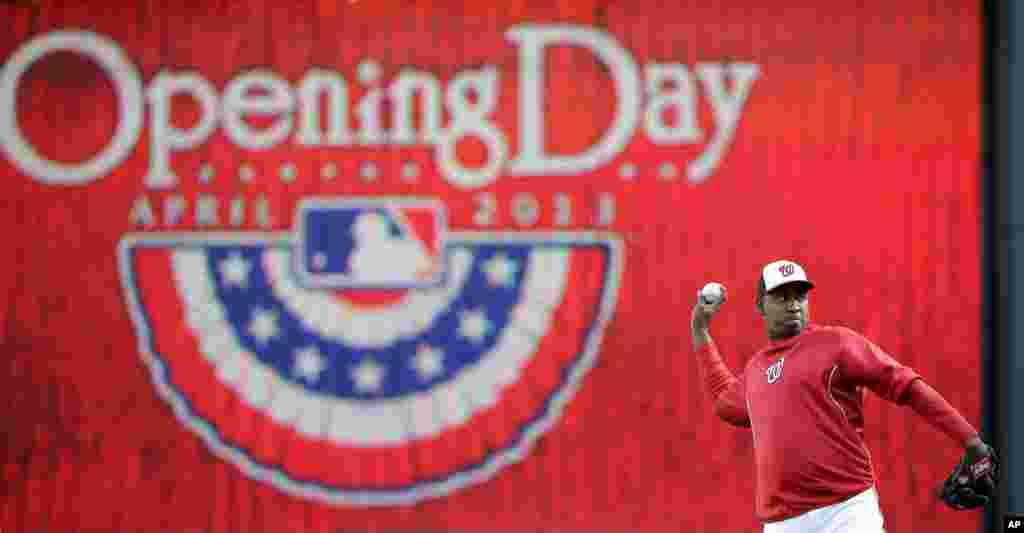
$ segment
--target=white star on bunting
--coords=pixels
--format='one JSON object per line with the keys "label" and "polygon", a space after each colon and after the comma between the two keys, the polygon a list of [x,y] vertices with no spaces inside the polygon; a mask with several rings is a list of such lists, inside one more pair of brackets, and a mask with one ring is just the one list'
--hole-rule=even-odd
{"label": "white star on bunting", "polygon": [[357,390],[364,392],[376,392],[381,388],[384,375],[384,369],[371,358],[367,358],[351,371],[351,377],[355,384]]}
{"label": "white star on bunting", "polygon": [[253,311],[251,319],[248,325],[248,332],[261,343],[266,344],[272,339],[278,336],[277,313],[273,311],[258,308]]}
{"label": "white star on bunting", "polygon": [[419,345],[412,365],[421,381],[427,381],[439,375],[444,370],[443,361],[443,354],[439,349],[431,347],[430,345],[424,343]]}
{"label": "white star on bunting", "polygon": [[481,343],[493,326],[486,316],[485,312],[478,308],[474,310],[461,311],[460,315],[459,334],[475,343]]}
{"label": "white star on bunting", "polygon": [[219,264],[219,269],[224,285],[231,287],[234,286],[245,288],[248,282],[248,276],[251,269],[250,262],[244,258],[237,252],[232,252],[227,259],[222,260]]}
{"label": "white star on bunting", "polygon": [[318,381],[321,373],[325,370],[326,366],[324,358],[316,347],[312,345],[299,350],[295,350],[293,354],[294,358],[293,373],[310,383],[314,383]]}
{"label": "white star on bunting", "polygon": [[482,268],[488,279],[488,284],[492,287],[508,287],[513,283],[513,279],[518,271],[519,266],[504,253],[499,253],[486,260]]}

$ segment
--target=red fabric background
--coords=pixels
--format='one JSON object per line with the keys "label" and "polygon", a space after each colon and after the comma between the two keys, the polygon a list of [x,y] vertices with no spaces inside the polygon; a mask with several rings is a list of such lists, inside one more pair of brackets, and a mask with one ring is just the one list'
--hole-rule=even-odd
{"label": "red fabric background", "polygon": [[[653,147],[640,130],[622,157],[584,176],[504,177],[481,191],[458,190],[429,171],[414,185],[395,178],[408,158],[432,165],[429,149],[307,149],[291,144],[253,157],[228,143],[220,129],[204,146],[171,156],[182,182],[171,192],[148,192],[143,183],[149,152],[144,141],[113,173],[89,185],[57,187],[34,182],[0,157],[0,223],[8,232],[0,268],[0,310],[5,321],[0,387],[8,398],[0,456],[4,469],[0,521],[2,531],[299,531],[380,530],[760,531],[754,520],[751,435],[718,422],[703,395],[689,345],[688,313],[695,290],[710,279],[727,284],[731,300],[713,328],[729,364],[737,370],[765,339],[753,306],[758,265],[783,256],[801,261],[818,285],[812,299],[812,318],[858,329],[921,374],[973,423],[980,426],[980,248],[979,145],[981,18],[977,4],[920,0],[797,7],[753,1],[732,3],[564,1],[543,8],[522,0],[501,5],[385,1],[278,3],[256,0],[246,3],[217,1],[195,9],[172,3],[44,3],[38,8],[0,6],[0,59],[5,61],[24,41],[55,29],[80,28],[105,34],[121,45],[148,83],[160,70],[195,70],[218,87],[254,66],[271,69],[294,83],[312,66],[337,70],[352,80],[359,58],[378,59],[386,81],[408,64],[447,80],[458,71],[485,64],[498,67],[501,93],[495,120],[515,146],[517,50],[502,35],[512,24],[565,22],[604,29],[643,63],[743,60],[761,66],[734,139],[718,170],[703,184],[660,180],[655,171],[666,160],[683,166],[706,146]],[[555,193],[570,194],[579,213],[570,228],[596,227],[587,215],[601,193],[614,194],[618,210],[611,228],[625,241],[626,263],[617,310],[604,339],[599,360],[558,424],[523,462],[503,470],[494,480],[416,506],[368,509],[319,505],[279,493],[213,457],[157,397],[140,357],[118,279],[115,244],[134,228],[127,216],[137,196],[270,194],[279,229],[288,228],[293,205],[306,194],[438,196],[447,204],[452,229],[474,229],[475,194],[493,192],[502,207],[498,228],[517,229],[507,211],[509,197],[525,190],[550,205]],[[960,454],[955,445],[909,412],[868,395],[867,437],[879,473],[881,500],[890,531],[969,531],[979,515],[944,511],[930,493]],[[40,151],[55,159],[82,160],[104,145],[118,120],[110,83],[86,62],[61,55],[37,64],[18,92],[19,125]],[[608,125],[615,98],[607,74],[584,52],[564,48],[549,57],[547,138],[557,150],[579,151]],[[294,184],[260,176],[247,186],[230,177],[243,159],[268,168],[284,160],[299,165]],[[381,178],[370,185],[352,176],[363,159],[381,164]],[[337,160],[340,178],[328,183],[317,178],[317,163]],[[207,185],[196,178],[201,162],[214,162],[219,176]],[[635,181],[622,180],[617,169],[626,160],[639,166]],[[184,125],[195,117],[181,104],[174,117]],[[554,229],[549,211],[530,230]],[[714,131],[704,96],[704,134]]]}

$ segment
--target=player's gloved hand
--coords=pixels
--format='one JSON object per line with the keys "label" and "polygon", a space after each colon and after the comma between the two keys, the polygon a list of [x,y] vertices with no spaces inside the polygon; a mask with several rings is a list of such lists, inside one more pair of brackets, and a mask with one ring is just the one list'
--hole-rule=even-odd
{"label": "player's gloved hand", "polygon": [[959,510],[967,510],[982,507],[991,501],[995,497],[999,481],[999,470],[1000,464],[998,456],[993,448],[979,440],[970,445],[962,458],[942,485],[940,497],[949,507]]}

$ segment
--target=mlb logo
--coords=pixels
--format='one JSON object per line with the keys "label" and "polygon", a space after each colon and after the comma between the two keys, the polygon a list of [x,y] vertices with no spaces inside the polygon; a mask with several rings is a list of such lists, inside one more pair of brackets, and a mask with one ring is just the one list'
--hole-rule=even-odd
{"label": "mlb logo", "polygon": [[446,267],[444,254],[446,235],[444,208],[440,202],[429,199],[397,198],[352,199],[332,198],[308,198],[300,204],[297,214],[295,245],[293,251],[294,270],[301,285],[312,288],[353,289],[405,289],[438,286],[445,281]]}

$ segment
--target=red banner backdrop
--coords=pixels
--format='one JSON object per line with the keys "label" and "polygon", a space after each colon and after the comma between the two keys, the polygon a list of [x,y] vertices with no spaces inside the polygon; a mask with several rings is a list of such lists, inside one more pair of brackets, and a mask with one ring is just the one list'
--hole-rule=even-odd
{"label": "red banner backdrop", "polygon": [[[759,3],[587,2],[505,2],[500,6],[383,1],[206,3],[201,9],[154,2],[0,5],[0,117],[3,224],[9,237],[0,276],[4,331],[0,386],[6,391],[2,531],[754,531],[751,436],[713,417],[689,350],[688,313],[696,289],[711,279],[728,285],[730,297],[713,330],[737,371],[765,339],[753,302],[759,265],[781,257],[800,261],[818,285],[811,302],[814,320],[857,328],[924,376],[975,424],[980,422],[979,6],[922,0],[808,8]],[[931,493],[959,455],[958,447],[908,411],[868,395],[867,433],[889,531],[967,531],[978,515],[943,510]]]}

